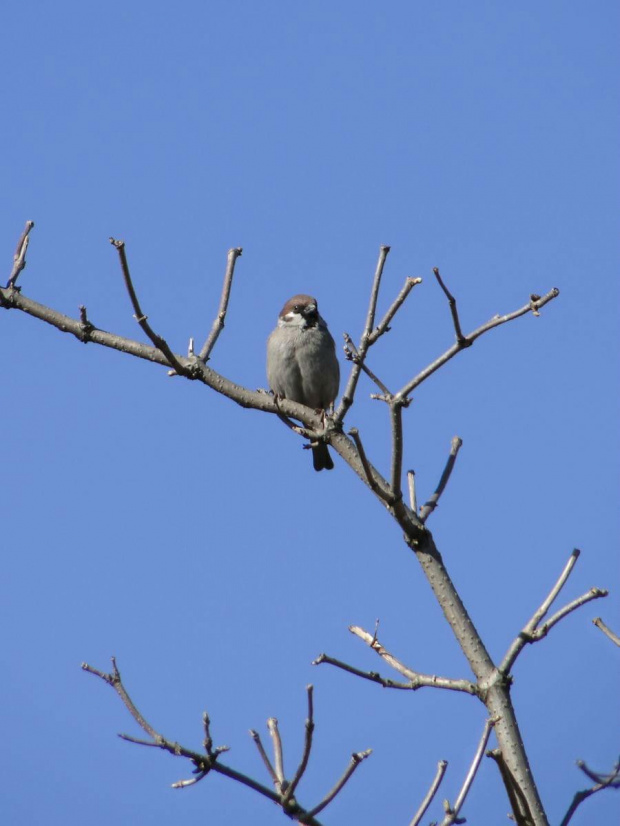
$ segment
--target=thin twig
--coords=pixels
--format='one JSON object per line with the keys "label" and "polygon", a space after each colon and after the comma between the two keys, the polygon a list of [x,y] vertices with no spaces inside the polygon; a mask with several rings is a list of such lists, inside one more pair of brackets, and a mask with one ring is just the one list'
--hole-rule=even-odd
{"label": "thin twig", "polygon": [[454,805],[451,810],[447,812],[440,826],[450,826],[456,822],[460,811],[464,803],[479,767],[492,729],[497,722],[497,718],[491,718],[486,720],[482,736],[468,772]]}
{"label": "thin twig", "polygon": [[372,753],[372,749],[367,749],[366,751],[352,754],[351,760],[347,768],[340,779],[320,803],[308,812],[308,816],[314,816],[324,809],[336,796],[342,789],[346,783],[350,778],[360,763],[368,757]]}
{"label": "thin twig", "polygon": [[593,620],[593,624],[597,627],[614,643],[618,646],[620,646],[620,637],[616,634],[604,623],[600,617],[598,617]]}
{"label": "thin twig", "polygon": [[358,350],[358,359],[354,361],[352,367],[342,399],[334,418],[335,426],[340,426],[348,410],[353,403],[357,384],[368,349],[371,344],[370,338],[374,322],[379,289],[384,266],[390,247],[385,245],[381,247],[373,281],[366,321]]}
{"label": "thin twig", "polygon": [[608,596],[608,590],[594,587],[581,596],[575,599],[561,609],[539,628],[534,632],[533,636],[535,640],[541,639],[561,620],[566,616],[583,605],[595,599],[602,598]]}
{"label": "thin twig", "polygon": [[390,415],[392,440],[390,484],[393,496],[395,501],[402,499],[402,489],[401,485],[402,473],[403,443],[402,410],[403,405],[399,402],[392,401],[390,404]]}
{"label": "thin twig", "polygon": [[283,758],[283,750],[281,737],[279,731],[277,718],[271,716],[267,721],[268,730],[272,739],[274,754],[275,771],[280,791],[282,791],[285,780]]}
{"label": "thin twig", "polygon": [[276,788],[279,789],[279,779],[263,746],[259,733],[252,728],[249,732],[256,745],[265,766]]}
{"label": "thin twig", "polygon": [[453,321],[457,342],[463,345],[466,341],[465,337],[462,332],[456,304],[456,300],[444,283],[442,279],[438,268],[434,267],[433,270],[435,276],[448,301]]}
{"label": "thin twig", "polygon": [[358,626],[349,626],[349,631],[363,641],[393,668],[410,681],[412,690],[423,687],[433,687],[462,692],[474,695],[478,694],[477,686],[469,680],[463,679],[459,680],[423,674],[412,669],[405,665],[385,648],[374,635]]}
{"label": "thin twig", "polygon": [[[620,788],[620,761],[612,768],[612,772],[603,779],[596,781],[594,786],[589,789],[585,789],[576,793],[575,794],[567,812],[559,826],[568,826],[568,825],[579,805],[595,793],[607,788]],[[583,771],[583,763],[579,760],[577,764]]]}
{"label": "thin twig", "polygon": [[595,772],[589,768],[585,762],[581,760],[577,760],[576,763],[577,767],[590,779],[596,783],[609,783],[610,781],[613,788],[620,787],[620,761],[615,765],[609,773],[603,773]]}
{"label": "thin twig", "polygon": [[443,354],[408,382],[395,396],[406,397],[418,386],[462,350],[469,346],[478,338],[485,333],[496,327],[511,321],[530,312],[536,315],[543,306],[558,296],[559,290],[554,288],[543,297],[532,296],[529,302],[518,310],[503,316],[496,316],[453,345]]}
{"label": "thin twig", "polygon": [[133,284],[128,265],[125,248],[125,242],[110,237],[110,242],[116,249],[118,253],[125,284],[134,312],[134,316],[142,329],[151,341],[155,347],[159,349],[165,356],[169,364],[178,374],[185,374],[186,371],[170,348],[165,339],[154,332],[148,322],[148,317],[143,313],[136,293]]}
{"label": "thin twig", "polygon": [[440,498],[448,482],[453,469],[459,451],[462,445],[462,439],[456,435],[452,440],[450,453],[445,467],[436,490],[421,509],[420,514],[421,523],[425,523],[429,516],[436,508]]}
{"label": "thin twig", "polygon": [[236,260],[242,255],[242,248],[230,248],[227,257],[227,264],[217,316],[214,321],[210,332],[200,352],[199,357],[205,364],[208,361],[214,346],[224,326],[230,295]]}
{"label": "thin twig", "polygon": [[141,714],[131,699],[122,682],[121,675],[117,665],[116,658],[112,656],[111,661],[113,670],[109,675],[92,667],[85,663],[82,663],[82,669],[87,672],[99,677],[112,687],[116,691],[131,715],[141,728],[156,742],[162,738]]}
{"label": "thin twig", "polygon": [[313,734],[315,726],[313,716],[313,687],[310,683],[306,688],[307,692],[308,710],[307,717],[305,723],[305,733],[304,748],[299,766],[282,799],[282,805],[284,810],[292,798],[297,786],[304,774],[308,763],[311,751]]}
{"label": "thin twig", "polygon": [[436,775],[421,804],[418,810],[408,826],[418,826],[421,820],[431,803],[439,788],[448,765],[447,760],[442,760],[438,762]]}
{"label": "thin twig", "polygon": [[6,285],[7,289],[14,288],[17,278],[26,265],[26,255],[29,243],[29,233],[34,227],[34,221],[30,220],[26,222],[25,227],[19,239],[13,259],[13,267],[10,276]]}
{"label": "thin twig", "polygon": [[194,778],[185,780],[181,780],[171,784],[171,788],[177,789],[178,788],[185,788],[195,784],[207,776],[208,772],[202,772],[198,773]]}
{"label": "thin twig", "polygon": [[414,690],[419,686],[413,686],[411,682],[403,683],[382,677],[378,672],[366,672],[323,653],[312,662],[312,665],[319,665],[323,663],[332,665],[354,675],[378,684],[385,688],[391,688],[403,690]]}
{"label": "thin twig", "polygon": [[407,473],[409,493],[410,507],[413,513],[417,515],[417,501],[415,481],[415,471],[410,469]]}
{"label": "thin twig", "polygon": [[498,670],[504,674],[508,674],[519,654],[525,645],[533,641],[533,634],[541,620],[545,617],[552,604],[559,594],[569,577],[581,553],[579,549],[574,549],[569,558],[560,576],[543,602],[535,612],[511,645],[501,663]]}
{"label": "thin twig", "polygon": [[378,338],[390,329],[389,325],[396,313],[404,302],[411,291],[416,285],[422,283],[422,278],[416,278],[408,277],[403,287],[394,301],[379,323],[369,336],[369,341],[370,345],[374,344]]}
{"label": "thin twig", "polygon": [[[359,359],[359,353],[349,334],[345,332],[343,335],[345,342],[344,350],[347,360],[355,362]],[[387,387],[365,363],[361,363],[362,369],[368,376],[379,388],[385,396],[390,396],[391,394]]]}
{"label": "thin twig", "polygon": [[366,477],[367,482],[372,491],[385,502],[389,504],[393,503],[394,499],[393,495],[389,492],[382,489],[375,480],[371,469],[357,428],[351,428],[349,434],[355,443]]}

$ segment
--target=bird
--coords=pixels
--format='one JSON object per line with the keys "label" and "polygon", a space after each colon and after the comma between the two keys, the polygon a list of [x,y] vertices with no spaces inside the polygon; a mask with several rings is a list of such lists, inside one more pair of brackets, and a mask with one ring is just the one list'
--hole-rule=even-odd
{"label": "bird", "polygon": [[[297,402],[317,410],[326,411],[332,407],[339,390],[340,371],[334,340],[324,320],[319,313],[316,299],[306,294],[298,294],[289,299],[281,310],[276,327],[269,336],[267,344],[267,376],[270,388],[276,398],[282,398]],[[320,443],[312,447],[314,471],[331,470],[334,466],[326,443]]]}

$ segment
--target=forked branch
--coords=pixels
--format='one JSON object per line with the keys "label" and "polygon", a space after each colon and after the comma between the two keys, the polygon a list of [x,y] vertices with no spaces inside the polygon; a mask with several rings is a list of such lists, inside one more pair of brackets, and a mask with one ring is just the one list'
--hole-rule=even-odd
{"label": "forked branch", "polygon": [[521,651],[526,645],[537,641],[545,637],[551,628],[570,613],[591,600],[607,596],[608,591],[597,588],[593,588],[585,594],[569,603],[557,612],[546,622],[540,625],[555,600],[566,583],[580,555],[580,549],[574,549],[557,581],[548,595],[510,646],[498,670],[501,674],[508,675]]}
{"label": "forked branch", "polygon": [[164,737],[142,715],[128,693],[123,683],[115,658],[112,658],[112,673],[105,673],[85,663],[81,664],[83,670],[96,676],[114,689],[135,721],[151,739],[145,740],[123,734],[119,735],[122,739],[135,744],[162,749],[176,756],[188,759],[194,766],[194,777],[173,783],[172,788],[186,788],[196,784],[212,771],[230,778],[252,789],[280,806],[285,814],[294,820],[307,826],[321,826],[315,816],[327,806],[342,789],[361,761],[370,755],[371,750],[353,754],[351,762],[342,776],[324,798],[311,809],[302,808],[294,797],[294,792],[304,773],[310,756],[314,726],[312,685],[307,687],[308,703],[308,717],[306,721],[306,734],[302,758],[291,783],[285,780],[282,743],[276,719],[271,717],[267,722],[274,748],[274,765],[270,760],[256,731],[250,732],[275,787],[275,791],[222,763],[219,758],[222,753],[229,750],[228,746],[213,747],[209,716],[204,712],[203,717],[205,736],[203,743],[206,752],[198,753]]}
{"label": "forked branch", "polygon": [[582,761],[578,761],[577,765],[590,779],[594,781],[594,786],[577,792],[574,796],[572,801],[563,819],[559,826],[567,826],[571,820],[577,809],[582,803],[594,794],[605,789],[620,789],[620,759],[608,774],[599,774],[591,771]]}
{"label": "forked branch", "polygon": [[[349,631],[364,642],[388,664],[409,681],[409,688],[415,690],[422,687],[432,687],[462,692],[478,696],[478,690],[475,684],[468,680],[464,679],[459,680],[420,673],[407,666],[388,651],[378,640],[376,633],[372,634],[358,626],[350,626]],[[357,676],[368,677],[362,673]],[[351,673],[355,673],[354,669],[350,669]]]}

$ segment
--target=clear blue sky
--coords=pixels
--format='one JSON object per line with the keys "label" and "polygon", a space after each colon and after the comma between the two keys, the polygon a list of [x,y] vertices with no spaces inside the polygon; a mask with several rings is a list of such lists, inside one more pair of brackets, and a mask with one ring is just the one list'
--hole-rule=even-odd
{"label": "clear blue sky", "polygon": [[[454,339],[448,309],[430,271],[437,265],[457,297],[466,331],[557,285],[562,295],[537,318],[528,316],[485,337],[420,389],[406,415],[405,465],[416,469],[421,498],[433,490],[455,433],[465,440],[456,470],[431,526],[445,561],[492,654],[498,658],[547,593],[575,545],[584,551],[560,604],[598,584],[611,595],[576,612],[517,661],[513,696],[542,795],[555,824],[584,780],[573,764],[579,758],[604,771],[618,756],[618,652],[590,622],[599,613],[618,632],[618,351],[619,76],[617,3],[290,2],[9,3],[3,13],[0,246],[8,275],[15,243],[26,219],[35,219],[23,293],[73,315],[83,303],[96,326],[139,338],[108,236],[125,238],[134,279],[151,322],[182,353],[190,336],[203,341],[216,311],[227,248],[242,245],[228,321],[211,364],[240,384],[264,387],[264,342],[285,299],[299,291],[315,294],[334,334],[360,335],[379,244],[391,244],[380,308],[386,308],[408,275],[424,277],[388,336],[372,352],[371,366],[395,387],[443,351]],[[115,732],[136,730],[114,693],[78,668],[82,660],[106,669],[113,653],[142,712],[169,738],[200,747],[202,710],[209,709],[215,741],[231,745],[230,764],[266,781],[247,731],[279,717],[290,767],[301,752],[306,683],[316,684],[316,750],[299,800],[311,805],[331,786],[354,750],[375,749],[323,820],[331,824],[408,824],[442,757],[451,764],[439,798],[455,798],[480,736],[485,710],[470,698],[438,692],[391,693],[310,661],[323,651],[364,668],[389,673],[346,629],[352,622],[371,629],[379,616],[382,642],[415,669],[452,677],[469,677],[468,667],[398,531],[346,466],[315,475],[299,441],[269,416],[244,411],[200,386],[168,378],[164,369],[76,341],[15,312],[1,312],[3,577],[0,594],[3,633],[1,819],[12,826],[52,824],[284,823],[271,804],[217,775],[182,793],[168,786],[189,773],[180,760],[121,742]],[[364,381],[349,423],[359,427],[373,462],[388,471],[388,417]],[[494,765],[486,760],[464,811],[470,824],[504,823],[507,805]],[[574,825],[616,822],[620,801],[612,792],[585,803]]]}

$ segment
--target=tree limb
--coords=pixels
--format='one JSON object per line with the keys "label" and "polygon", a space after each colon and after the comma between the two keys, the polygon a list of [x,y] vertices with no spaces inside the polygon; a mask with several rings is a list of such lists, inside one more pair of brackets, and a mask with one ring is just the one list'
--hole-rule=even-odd
{"label": "tree limb", "polygon": [[224,326],[230,295],[236,260],[242,255],[242,248],[232,248],[228,251],[227,264],[217,316],[214,321],[211,330],[199,355],[200,360],[206,363]]}
{"label": "tree limb", "polygon": [[449,480],[451,474],[459,451],[463,443],[461,437],[455,436],[452,440],[450,453],[446,465],[442,474],[438,485],[434,493],[420,510],[420,519],[424,524],[429,516],[437,507],[440,498]]}
{"label": "tree limb", "polygon": [[165,339],[154,332],[148,322],[148,317],[143,313],[132,282],[125,250],[125,242],[110,237],[110,242],[116,249],[118,253],[124,280],[134,312],[134,316],[140,326],[156,348],[158,348],[163,353],[171,367],[177,372],[181,374],[185,372],[183,368],[171,350]]}
{"label": "tree limb", "polygon": [[469,694],[478,695],[478,690],[475,684],[468,680],[458,680],[423,674],[406,666],[389,652],[384,647],[378,640],[375,634],[371,634],[358,626],[350,626],[349,631],[363,641],[393,668],[410,681],[410,686],[413,690],[423,687],[433,687],[456,691],[461,691]]}
{"label": "tree limb", "polygon": [[408,382],[396,395],[406,397],[436,371],[461,351],[470,346],[478,338],[485,333],[496,327],[511,321],[531,311],[535,316],[543,306],[558,296],[559,290],[554,288],[543,297],[533,295],[528,303],[516,311],[503,316],[496,316],[453,345],[443,354]]}
{"label": "tree limb", "polygon": [[508,675],[521,651],[526,645],[537,641],[545,637],[552,627],[565,616],[584,604],[594,599],[607,596],[607,591],[595,588],[570,603],[560,610],[541,626],[539,624],[546,615],[555,600],[566,583],[580,555],[580,549],[574,549],[557,581],[545,599],[513,642],[504,657],[498,669],[501,674]]}
{"label": "tree limb", "polygon": [[594,625],[600,629],[615,645],[620,646],[620,637],[616,634],[604,623],[599,616],[592,621]]}
{"label": "tree limb", "polygon": [[[578,808],[583,802],[594,794],[606,788],[612,788],[616,789],[620,788],[620,761],[618,761],[609,774],[605,777],[595,776],[595,784],[593,787],[576,792],[572,801],[563,819],[559,826],[567,826]],[[592,779],[593,773],[586,771],[585,765],[582,761],[578,761],[577,765]]]}
{"label": "tree limb", "polygon": [[26,265],[26,257],[29,241],[29,233],[34,227],[34,221],[30,220],[26,222],[25,227],[19,239],[13,259],[13,267],[7,283],[7,288],[14,288],[19,275]]}
{"label": "tree limb", "polygon": [[448,810],[440,826],[451,826],[458,821],[458,816],[477,772],[492,729],[497,721],[491,718],[486,720],[481,738],[477,749],[461,789],[455,802],[454,806]]}
{"label": "tree limb", "polygon": [[438,762],[437,771],[433,781],[428,791],[419,808],[408,826],[419,826],[421,820],[435,796],[438,790],[448,765],[447,760],[442,760]]}

